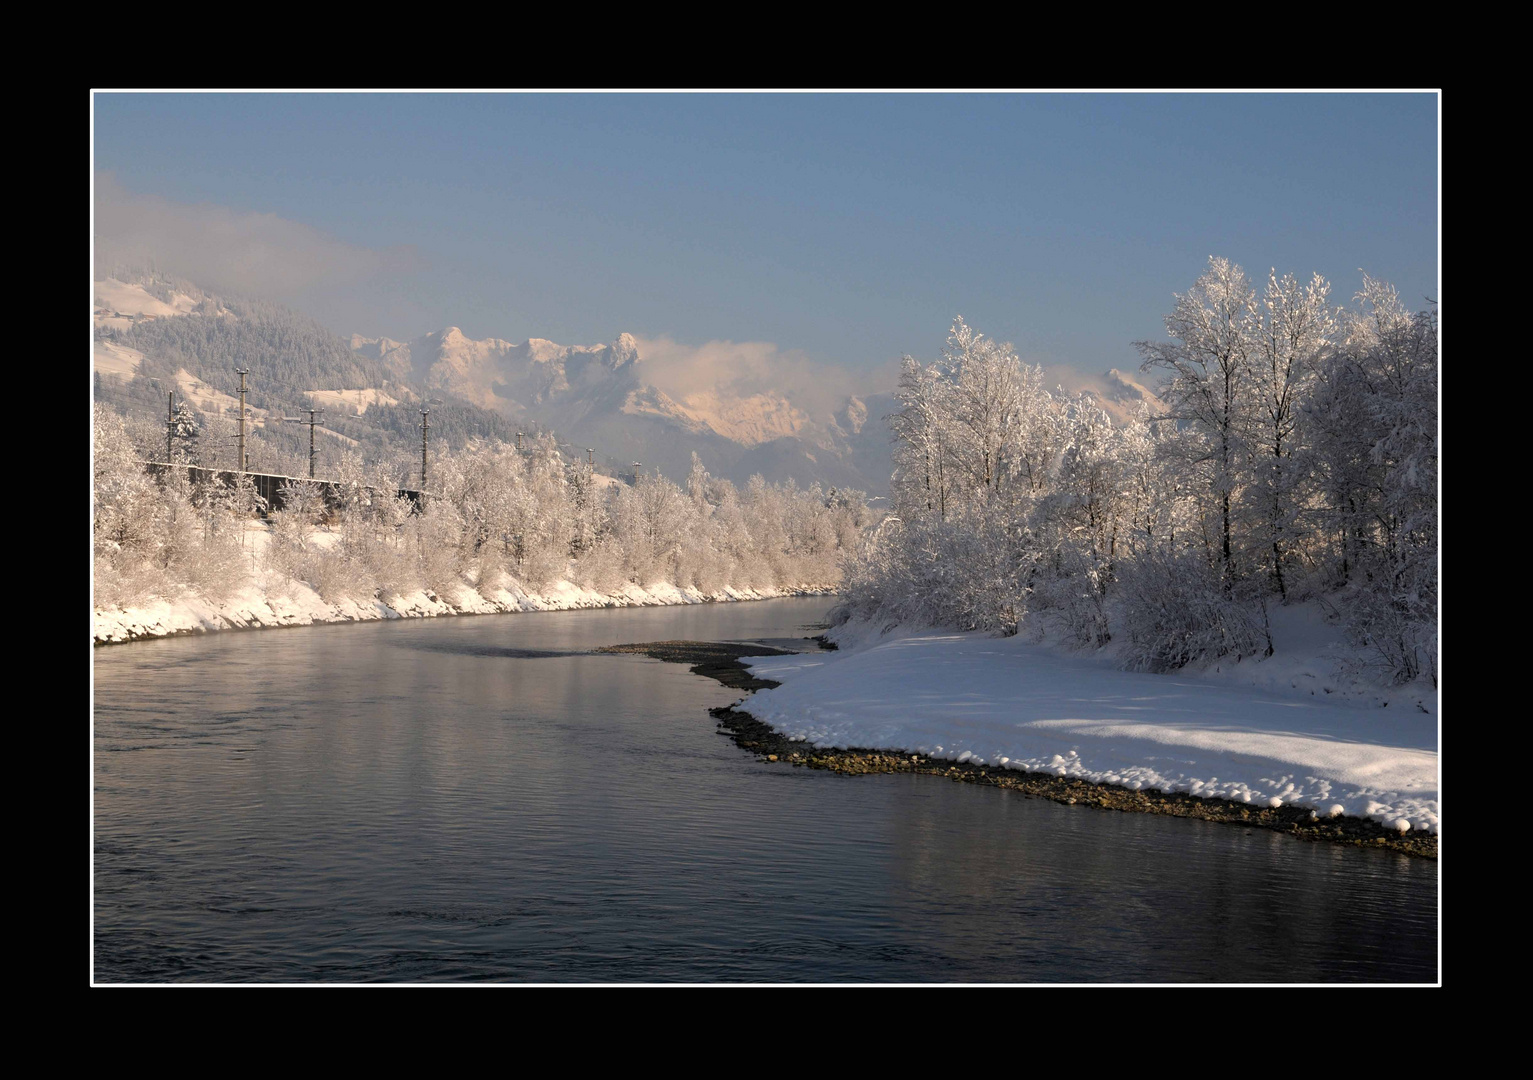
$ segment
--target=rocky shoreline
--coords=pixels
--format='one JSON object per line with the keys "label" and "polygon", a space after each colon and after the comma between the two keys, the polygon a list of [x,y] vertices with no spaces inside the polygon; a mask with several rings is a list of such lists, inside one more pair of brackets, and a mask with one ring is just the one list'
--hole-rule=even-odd
{"label": "rocky shoreline", "polygon": [[[887,750],[819,748],[791,740],[738,707],[710,709],[722,733],[764,763],[829,770],[844,776],[902,772],[936,776],[955,782],[987,784],[1058,802],[1119,811],[1157,813],[1282,832],[1303,839],[1383,849],[1423,858],[1437,859],[1438,835],[1415,832],[1402,834],[1372,820],[1353,817],[1321,818],[1305,807],[1259,808],[1243,803],[1182,793],[1131,789],[1044,773],[1030,773],[930,758],[926,755]],[[788,650],[756,644],[684,641],[671,641],[612,646],[598,651],[646,655],[663,661],[688,664],[693,673],[712,678],[728,687],[750,691],[774,687],[780,683],[756,677],[740,662],[743,657],[788,654]]]}

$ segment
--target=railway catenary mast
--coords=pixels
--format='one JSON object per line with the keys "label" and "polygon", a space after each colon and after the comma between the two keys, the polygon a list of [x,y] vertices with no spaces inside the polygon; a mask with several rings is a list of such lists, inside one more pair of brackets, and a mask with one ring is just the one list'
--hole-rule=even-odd
{"label": "railway catenary mast", "polygon": [[421,501],[424,505],[427,482],[427,456],[429,421],[429,407],[424,406],[419,410],[422,416],[421,469]]}
{"label": "railway catenary mast", "polygon": [[247,391],[245,379],[249,369],[240,368],[235,370],[240,377],[240,385],[238,390],[239,400],[238,431],[238,472],[243,473],[247,471],[246,441],[246,416],[245,399]]}

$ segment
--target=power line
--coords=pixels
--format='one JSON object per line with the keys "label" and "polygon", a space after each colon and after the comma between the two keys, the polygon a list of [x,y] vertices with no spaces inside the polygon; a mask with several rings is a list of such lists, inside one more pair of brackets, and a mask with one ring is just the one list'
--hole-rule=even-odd
{"label": "power line", "polygon": [[[239,397],[236,413],[240,431],[231,441],[239,443],[240,471],[248,471],[248,439],[263,433],[260,429],[247,432],[246,419],[255,419],[245,403],[246,396],[257,388],[245,384],[251,369],[239,368],[234,370],[240,377],[240,385],[234,391]],[[398,427],[381,423],[362,414],[354,415],[338,415],[330,420],[328,429],[345,438],[345,425],[355,424],[381,436],[402,435]],[[324,413],[326,409],[311,406],[304,409],[310,413],[310,476],[314,472],[317,455],[317,446],[315,437],[316,415]],[[126,414],[147,407],[145,403],[126,396],[119,398],[108,396],[102,400]],[[420,409],[422,417],[422,486],[428,467],[427,456],[428,404]],[[318,391],[308,390],[283,380],[261,376],[264,383],[285,387],[305,396],[321,392],[345,393],[345,391]],[[471,434],[505,442],[509,441],[487,431],[485,422],[476,418],[468,423]],[[572,443],[556,440],[555,447],[572,460],[578,460],[579,448]],[[526,453],[526,431],[516,431],[516,445],[519,452]],[[300,418],[269,414],[271,420],[290,422],[305,422]],[[594,448],[586,447],[587,465],[594,466]],[[149,382],[163,383],[158,376],[142,375]],[[391,407],[375,401],[372,405],[381,411]],[[541,424],[534,424],[534,434],[542,434]],[[634,472],[638,472],[639,464],[634,462]],[[222,411],[211,415],[224,416]],[[277,445],[271,448],[282,452]],[[268,439],[272,433],[265,432]],[[430,403],[448,404],[438,401]]]}
{"label": "power line", "polygon": [[[308,424],[310,433],[309,438],[309,478],[314,479],[316,451],[315,442],[316,413],[322,414],[326,410],[310,408],[309,413]],[[286,422],[304,422],[302,418],[281,416],[279,419]]]}

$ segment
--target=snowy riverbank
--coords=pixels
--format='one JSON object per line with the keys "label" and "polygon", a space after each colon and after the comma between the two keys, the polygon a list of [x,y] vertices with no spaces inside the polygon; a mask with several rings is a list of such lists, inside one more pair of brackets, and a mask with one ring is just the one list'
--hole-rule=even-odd
{"label": "snowy riverbank", "polygon": [[792,739],[820,747],[898,750],[940,759],[1069,777],[1131,789],[1187,793],[1257,806],[1299,805],[1323,817],[1345,815],[1371,819],[1401,831],[1439,829],[1437,693],[1414,686],[1386,692],[1333,677],[1326,628],[1315,613],[1297,608],[1273,620],[1277,653],[1269,660],[1160,675],[1120,671],[1110,653],[1080,654],[1025,640],[933,631],[882,635],[866,624],[840,626],[829,635],[843,651],[747,660],[754,675],[784,684],[755,693],[738,707]]}
{"label": "snowy riverbank", "polygon": [[171,599],[158,599],[128,609],[96,610],[93,614],[93,640],[96,645],[146,638],[222,630],[420,617],[726,602],[831,593],[835,586],[809,584],[788,588],[727,588],[711,593],[661,582],[643,586],[632,584],[610,594],[562,581],[535,592],[506,576],[494,587],[475,589],[465,582],[442,592],[423,589],[329,602],[305,582],[266,576],[217,603],[192,595]]}

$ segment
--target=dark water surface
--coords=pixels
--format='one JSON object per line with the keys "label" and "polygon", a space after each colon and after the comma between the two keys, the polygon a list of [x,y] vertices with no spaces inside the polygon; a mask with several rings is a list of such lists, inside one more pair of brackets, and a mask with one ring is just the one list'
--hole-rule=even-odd
{"label": "dark water surface", "polygon": [[98,981],[1296,981],[1430,981],[1436,979],[1436,863],[1196,821],[1058,805],[1002,790],[904,774],[857,777],[760,763],[717,733],[706,710],[740,696],[679,666],[630,655],[580,655],[599,645],[672,639],[754,640],[799,636],[830,606],[825,599],[427,620],[207,635],[108,647],[95,651],[95,974]]}

